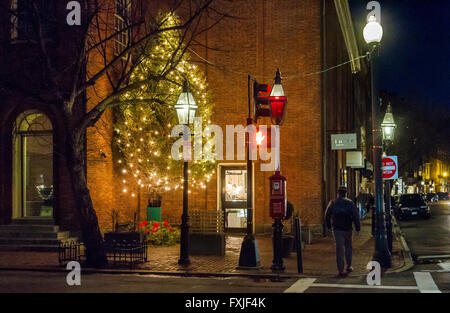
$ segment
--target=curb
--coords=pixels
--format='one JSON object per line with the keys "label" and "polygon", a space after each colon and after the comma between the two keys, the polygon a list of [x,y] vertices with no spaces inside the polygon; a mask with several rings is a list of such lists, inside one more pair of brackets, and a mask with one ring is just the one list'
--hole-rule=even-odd
{"label": "curb", "polygon": [[397,273],[406,271],[410,269],[415,266],[411,252],[410,248],[407,244],[399,225],[395,217],[395,216],[392,215],[393,229],[396,236],[400,243],[402,248],[402,252],[404,260],[404,265],[397,269],[388,272],[393,273]]}
{"label": "curb", "polygon": [[[294,278],[310,278],[314,276],[309,275],[290,273],[277,274],[275,273],[221,273],[199,272],[174,272],[160,271],[140,270],[108,269],[96,269],[89,268],[85,269],[81,269],[81,272],[92,274],[98,273],[99,274],[116,274],[121,275],[125,274],[144,275],[170,276],[189,277],[236,277],[259,278],[272,279],[276,280]],[[20,271],[43,272],[62,272],[66,273],[69,271],[64,267],[54,267],[50,268],[32,267],[25,268],[23,267],[0,267],[0,271]]]}

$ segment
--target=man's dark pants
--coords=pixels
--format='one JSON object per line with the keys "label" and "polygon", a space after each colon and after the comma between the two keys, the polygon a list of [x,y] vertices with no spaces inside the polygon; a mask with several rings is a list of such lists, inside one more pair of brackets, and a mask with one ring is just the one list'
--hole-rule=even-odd
{"label": "man's dark pants", "polygon": [[336,244],[336,256],[337,266],[340,273],[343,273],[345,265],[344,262],[344,255],[345,259],[348,269],[352,264],[352,231],[343,231],[335,230],[333,231]]}

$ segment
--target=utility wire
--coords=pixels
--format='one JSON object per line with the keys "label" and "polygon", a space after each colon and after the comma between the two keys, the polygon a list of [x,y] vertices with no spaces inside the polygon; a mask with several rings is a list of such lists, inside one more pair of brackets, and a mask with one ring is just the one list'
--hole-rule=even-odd
{"label": "utility wire", "polygon": [[[306,77],[314,75],[322,74],[350,63],[357,60],[366,58],[370,59],[371,56],[375,49],[373,47],[372,51],[368,52],[364,55],[359,56],[350,60],[343,62],[339,64],[326,69],[314,72],[308,73],[299,73],[301,74],[282,76],[283,80],[297,78],[302,77]],[[190,51],[207,64],[215,67],[221,70],[243,75],[249,75],[247,72],[245,72],[238,70],[232,69],[228,67],[218,65],[208,60],[201,56],[195,51],[191,48],[187,48]],[[270,79],[274,77],[268,76],[262,76],[263,78],[267,78]],[[250,74],[253,78],[257,76]]]}

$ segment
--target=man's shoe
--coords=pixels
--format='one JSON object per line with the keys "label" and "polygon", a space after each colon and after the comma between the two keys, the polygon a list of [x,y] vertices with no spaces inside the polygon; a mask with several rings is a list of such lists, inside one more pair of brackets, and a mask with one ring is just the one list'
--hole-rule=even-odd
{"label": "man's shoe", "polygon": [[346,269],[348,273],[353,272],[353,267],[352,266],[348,266],[350,267],[346,267],[348,268]]}
{"label": "man's shoe", "polygon": [[343,272],[339,272],[338,275],[338,277],[345,278],[343,277],[347,277],[347,273]]}

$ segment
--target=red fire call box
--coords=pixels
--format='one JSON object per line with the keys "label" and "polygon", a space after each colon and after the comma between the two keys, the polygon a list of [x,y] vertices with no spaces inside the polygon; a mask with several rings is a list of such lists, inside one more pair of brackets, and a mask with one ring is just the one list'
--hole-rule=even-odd
{"label": "red fire call box", "polygon": [[279,171],[276,171],[274,175],[269,178],[270,182],[270,216],[275,219],[283,219],[286,215],[287,200],[286,197],[286,178],[281,175]]}

